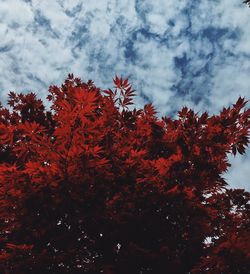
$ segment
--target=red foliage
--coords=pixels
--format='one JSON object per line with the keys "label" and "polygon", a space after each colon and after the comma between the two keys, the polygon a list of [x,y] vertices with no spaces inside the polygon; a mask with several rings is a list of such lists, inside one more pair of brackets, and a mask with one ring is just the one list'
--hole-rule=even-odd
{"label": "red foliage", "polygon": [[52,273],[114,273],[121,274],[158,273],[248,273],[250,267],[249,224],[250,216],[249,193],[240,189],[230,190],[222,176],[230,165],[227,157],[228,153],[244,153],[249,141],[250,109],[243,109],[247,102],[241,97],[232,107],[224,108],[220,114],[209,117],[207,113],[200,115],[185,107],[179,113],[179,118],[174,120],[167,117],[157,118],[153,104],[145,105],[144,109],[129,109],[134,93],[127,79],[114,77],[115,90],[101,90],[95,87],[92,81],[85,83],[71,74],[61,87],[51,86],[47,98],[51,103],[51,111],[46,111],[42,101],[37,99],[35,94],[9,94],[9,108],[0,107],[0,272],[5,274]]}

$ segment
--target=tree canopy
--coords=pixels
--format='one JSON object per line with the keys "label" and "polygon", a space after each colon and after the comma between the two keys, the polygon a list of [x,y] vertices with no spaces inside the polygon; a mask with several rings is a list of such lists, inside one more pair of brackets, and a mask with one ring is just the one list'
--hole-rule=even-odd
{"label": "tree canopy", "polygon": [[157,112],[152,104],[147,104],[141,109],[132,108],[135,93],[127,79],[115,76],[113,89],[101,90],[90,80],[86,83],[70,74],[61,87],[51,86],[47,99],[51,106],[49,111],[35,93],[26,94],[10,92],[7,107],[0,106],[0,272],[5,274],[88,273],[144,274],[225,273],[250,273],[250,214],[249,193],[243,189],[231,189],[223,177],[229,166],[228,154],[243,154],[249,142],[250,109],[245,108],[247,101],[240,97],[234,105],[222,109],[218,115],[209,116],[207,112],[199,114],[184,106],[178,113],[178,119],[156,116]]}

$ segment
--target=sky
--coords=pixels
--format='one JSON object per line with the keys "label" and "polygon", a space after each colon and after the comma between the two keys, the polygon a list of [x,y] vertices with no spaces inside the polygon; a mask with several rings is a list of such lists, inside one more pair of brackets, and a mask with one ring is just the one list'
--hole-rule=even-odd
{"label": "sky", "polygon": [[[49,85],[61,85],[70,72],[84,81],[93,80],[98,87],[104,89],[113,87],[112,79],[116,74],[128,78],[136,91],[135,106],[140,108],[151,101],[155,106],[159,116],[175,116],[178,110],[184,105],[200,112],[208,111],[210,115],[218,114],[222,107],[229,107],[240,95],[250,99],[250,9],[239,0],[209,0],[205,1],[195,0],[99,0],[0,0],[0,101],[5,102],[9,91],[24,92],[35,91],[41,99],[45,99]],[[231,186],[250,190],[250,148],[244,156],[229,157],[232,166],[224,176]]]}

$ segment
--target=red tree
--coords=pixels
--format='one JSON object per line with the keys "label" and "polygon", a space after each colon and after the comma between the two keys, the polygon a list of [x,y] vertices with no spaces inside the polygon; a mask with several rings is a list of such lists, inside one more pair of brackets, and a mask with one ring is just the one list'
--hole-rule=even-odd
{"label": "red tree", "polygon": [[51,104],[50,111],[46,111],[42,101],[37,99],[35,94],[9,94],[9,108],[0,107],[0,196],[1,200],[0,215],[0,272],[5,274],[52,273],[113,273],[122,274],[149,273],[153,274],[178,273],[249,273],[250,266],[249,219],[249,193],[241,189],[230,189],[222,176],[230,165],[227,157],[228,153],[244,153],[247,144],[250,125],[250,109],[244,109],[246,102],[242,97],[231,107],[223,109],[219,115],[208,116],[206,112],[200,115],[185,107],[179,113],[179,118],[175,120],[166,117],[158,118],[152,104],[145,105],[143,109],[129,109],[134,93],[128,79],[114,78],[115,90],[101,90],[95,87],[92,81],[85,83],[70,75],[61,87],[51,86],[47,98]]}

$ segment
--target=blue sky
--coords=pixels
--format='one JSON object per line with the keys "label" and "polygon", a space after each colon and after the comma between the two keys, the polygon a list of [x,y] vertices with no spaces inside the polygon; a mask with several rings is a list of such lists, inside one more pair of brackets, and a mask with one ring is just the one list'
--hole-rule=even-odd
{"label": "blue sky", "polygon": [[[10,89],[19,92],[35,91],[44,100],[49,84],[61,84],[69,72],[85,80],[92,79],[96,85],[104,89],[113,86],[112,78],[116,74],[128,77],[138,95],[135,99],[136,106],[140,107],[152,101],[160,115],[174,115],[184,104],[200,112],[207,110],[211,114],[216,114],[222,107],[231,105],[240,95],[250,99],[250,9],[239,0],[209,0],[205,1],[189,0],[103,0],[99,1],[77,0],[0,0],[0,100],[4,102]],[[250,190],[250,168],[250,149],[246,155],[230,159],[233,166],[225,176],[232,187],[244,187]]]}

